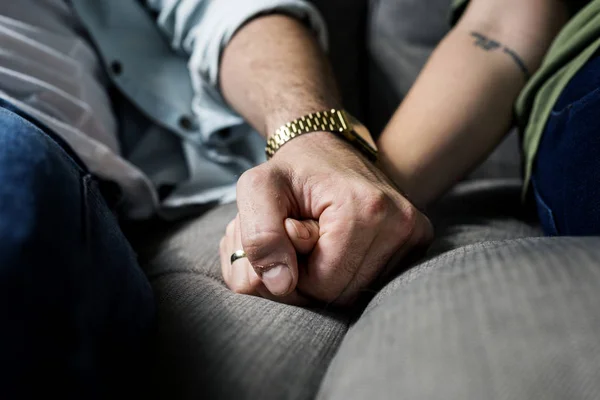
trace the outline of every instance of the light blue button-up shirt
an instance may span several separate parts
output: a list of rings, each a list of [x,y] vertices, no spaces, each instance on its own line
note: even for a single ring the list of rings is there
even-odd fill
[[[264,13],[281,12],[301,18],[315,31],[324,47],[327,40],[325,26],[317,10],[305,0],[145,0],[69,0],[91,37],[114,84],[137,109],[163,131],[164,143],[160,136],[137,144],[138,165],[154,182],[153,175],[164,175],[164,170],[177,170],[172,163],[181,163],[186,172],[185,177],[179,180],[170,194],[161,198],[154,194],[145,198],[139,194],[126,207],[128,214],[135,218],[143,218],[157,212],[167,217],[173,217],[193,206],[228,202],[235,199],[235,183],[242,172],[264,160],[264,141],[224,100],[219,90],[219,63],[222,52],[236,31],[251,18]],[[125,141],[137,134],[126,120],[121,131]],[[140,188],[140,182],[119,182],[126,190]],[[176,151],[165,145],[167,136],[170,143],[175,137],[181,147]]]

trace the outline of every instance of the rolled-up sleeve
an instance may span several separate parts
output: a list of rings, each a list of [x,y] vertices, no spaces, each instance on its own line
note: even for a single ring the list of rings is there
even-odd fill
[[[219,90],[219,70],[222,52],[238,29],[251,19],[261,14],[279,12],[294,16],[303,21],[314,31],[325,50],[327,45],[327,34],[325,24],[319,12],[307,0],[147,0],[148,6],[158,13],[158,25],[167,36],[175,50],[190,56],[189,67],[195,94],[192,107],[204,136],[212,139],[213,134],[228,128],[233,128],[244,123],[242,118],[228,106]]]

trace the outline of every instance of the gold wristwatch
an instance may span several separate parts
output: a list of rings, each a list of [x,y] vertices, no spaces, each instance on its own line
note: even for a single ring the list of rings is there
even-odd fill
[[[265,152],[268,160],[286,143],[297,136],[308,133],[322,131],[338,134],[353,145],[372,161],[377,161],[378,153],[375,143],[366,127],[348,113],[343,110],[330,109],[331,110],[312,113],[290,122],[282,126],[272,135],[268,138]]]

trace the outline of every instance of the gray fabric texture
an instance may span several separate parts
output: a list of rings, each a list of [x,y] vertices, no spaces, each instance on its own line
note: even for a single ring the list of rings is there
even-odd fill
[[[235,215],[236,209],[233,204],[215,209],[204,216],[158,236],[158,245],[145,241],[145,248],[137,247],[143,257],[142,261],[156,294],[158,306],[158,323],[156,372],[154,382],[157,386],[154,391],[158,398],[193,399],[200,397],[214,399],[313,399],[323,375],[348,326],[349,315],[321,310],[310,310],[276,303],[255,297],[234,294],[227,289],[221,277],[218,249],[218,244],[227,224]]]
[[[434,224],[436,239],[428,250],[427,256],[432,257],[457,248],[479,242],[505,240],[510,239],[541,236],[542,234],[535,218],[535,211],[521,201],[522,180],[518,179],[487,179],[485,180],[468,180],[459,184],[428,211],[427,214]]]
[[[530,238],[474,244],[433,259],[392,282],[389,289],[383,291],[347,335],[329,370],[318,399],[492,399],[596,399],[600,398],[600,278],[600,238]]]
[[[218,254],[218,243],[227,223],[235,216],[235,205],[219,207],[194,220],[167,230],[157,229],[155,241],[145,236],[143,242],[136,246],[156,294],[159,318],[158,327],[155,390],[159,398],[195,398],[201,394],[209,398],[230,399],[313,399],[327,368],[351,322],[360,314],[360,310],[310,310],[278,304],[258,298],[230,293],[221,278]],[[511,191],[506,183],[495,188],[483,183],[470,183],[460,186],[437,205],[431,214],[439,233],[426,258],[384,288],[370,304],[368,310],[376,308],[397,290],[396,285],[436,262],[438,254],[443,264],[448,250],[476,243],[540,234],[536,228],[516,217],[519,192],[516,183]],[[507,207],[492,206],[493,199],[498,199]],[[408,267],[397,265],[398,274]]]

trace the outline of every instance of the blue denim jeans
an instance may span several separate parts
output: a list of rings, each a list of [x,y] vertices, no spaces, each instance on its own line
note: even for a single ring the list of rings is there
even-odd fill
[[[147,354],[146,345],[153,329],[155,309],[151,288],[137,262],[136,257],[99,189],[97,181],[60,138],[7,103],[0,100],[0,399],[27,398],[57,394],[64,398],[117,398],[131,389]]]
[[[571,81],[561,95],[551,114],[543,135],[537,155],[532,178],[532,186],[541,223],[547,235],[600,235],[600,53],[597,53]]]

